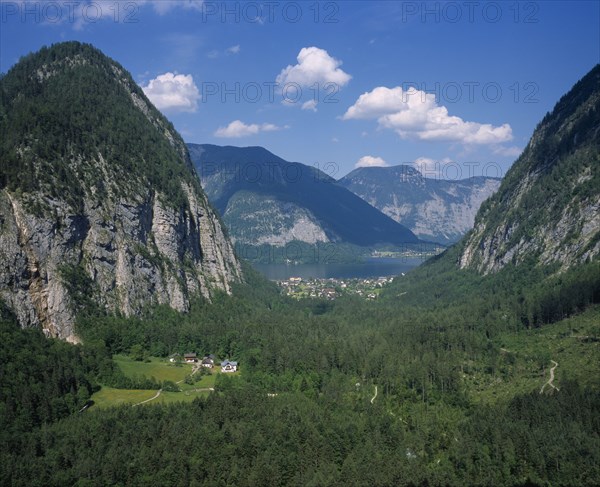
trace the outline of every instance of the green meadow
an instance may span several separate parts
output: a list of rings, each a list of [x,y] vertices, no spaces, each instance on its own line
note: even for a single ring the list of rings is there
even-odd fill
[[[192,374],[193,364],[171,363],[167,358],[151,357],[145,361],[136,361],[124,355],[116,355],[112,358],[125,375],[130,378],[143,376],[161,381],[171,381],[176,383],[182,391],[178,392],[172,392],[162,391],[156,398],[157,390],[146,390],[120,389],[104,386],[91,397],[95,407],[104,408],[126,404],[138,404],[150,399],[146,404],[185,402],[190,402],[197,397],[207,396],[215,386],[216,378],[220,371],[220,367],[215,367],[210,375],[199,376],[199,373],[194,374],[194,385],[183,382],[186,376]]]
[[[150,357],[147,361],[136,361],[124,355],[115,355],[113,358],[123,372],[128,377],[141,376],[145,376],[149,378],[153,377],[158,381],[170,381],[177,382],[183,379],[192,372],[192,364],[171,363],[167,358]]]

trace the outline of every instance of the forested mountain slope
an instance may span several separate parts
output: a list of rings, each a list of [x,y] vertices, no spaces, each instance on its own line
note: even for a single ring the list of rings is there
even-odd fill
[[[529,144],[502,181],[499,191],[484,203],[478,213],[474,229],[457,244],[412,272],[404,279],[397,279],[385,298],[414,306],[439,309],[451,306],[468,315],[489,313],[496,315],[496,325],[535,327],[556,322],[584,310],[600,300],[600,155],[600,64],[579,81],[544,118],[535,131]]]
[[[596,258],[600,252],[600,65],[597,65],[572,88],[541,121],[524,151],[505,176],[497,193],[483,204],[477,216],[474,228],[466,240],[460,258],[460,267],[477,269],[481,273],[497,272],[508,264],[533,260],[541,265],[557,265],[562,270]]]
[[[0,296],[15,313],[23,326],[40,325],[48,335],[75,340],[73,326],[76,312],[84,303],[127,315],[138,313],[145,305],[164,303],[183,312],[194,294],[209,297],[213,289],[230,290],[230,283],[242,279],[238,260],[200,186],[184,142],[167,119],[156,110],[128,73],[118,64],[90,45],[67,41],[22,58],[0,81],[0,256]]]

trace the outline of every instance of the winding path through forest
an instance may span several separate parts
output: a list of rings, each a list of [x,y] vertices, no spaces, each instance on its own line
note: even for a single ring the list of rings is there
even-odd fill
[[[554,365],[550,370],[550,377],[548,381],[543,385],[540,391],[540,394],[542,394],[546,386],[547,385],[548,385],[558,391],[560,389],[553,384],[554,378],[554,372],[556,368],[559,364],[556,361],[552,360],[551,361]]]
[[[373,404],[375,399],[376,398],[378,393],[378,388],[376,384],[375,387],[375,391],[374,395],[371,399],[371,404]]]

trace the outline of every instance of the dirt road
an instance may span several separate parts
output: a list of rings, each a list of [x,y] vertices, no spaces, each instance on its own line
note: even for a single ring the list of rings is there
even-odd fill
[[[540,391],[540,395],[544,390],[547,385],[553,388],[558,391],[560,389],[553,384],[554,378],[555,377],[554,372],[556,368],[559,364],[553,360],[550,361],[555,365],[550,369],[550,377],[548,381],[543,385]]]

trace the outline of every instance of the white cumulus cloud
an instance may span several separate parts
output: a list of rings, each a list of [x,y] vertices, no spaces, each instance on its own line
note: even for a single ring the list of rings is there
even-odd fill
[[[498,126],[469,121],[465,121],[459,117],[450,115],[446,107],[438,105],[434,95],[412,88],[404,90],[400,87],[391,88],[383,87],[378,87],[373,90],[362,94],[343,116],[342,120],[359,119],[376,119],[380,127],[387,128],[394,131],[403,138],[414,138],[427,141],[440,140],[459,142],[466,144],[496,144],[512,140],[512,130],[509,124]]]
[[[345,86],[350,80],[352,76],[345,72],[339,67],[343,62],[330,56],[327,51],[313,46],[302,48],[297,57],[298,64],[294,65],[289,65],[281,71],[275,81],[280,85],[284,85],[290,83],[297,83],[301,86],[311,86],[317,83],[321,85],[328,83],[334,83],[340,87]]]
[[[360,158],[355,164],[355,168],[366,167],[387,167],[388,165],[386,161],[382,158],[368,155]]]
[[[287,126],[283,127],[280,127],[274,124],[269,123],[257,124],[247,124],[238,119],[230,123],[225,127],[219,127],[214,134],[216,137],[227,138],[239,138],[257,134],[261,132],[268,132],[280,130],[283,128],[288,128]]]
[[[239,53],[241,49],[239,44],[230,47],[226,49],[226,53],[229,54],[237,54]]]
[[[317,105],[318,103],[314,98],[303,103],[301,109],[304,110],[310,110],[314,112],[317,112]]]
[[[143,91],[156,107],[160,110],[175,112],[195,112],[198,107],[198,102],[201,97],[200,93],[191,75],[176,74],[168,72],[158,76],[150,81],[146,86],[142,86]]]

